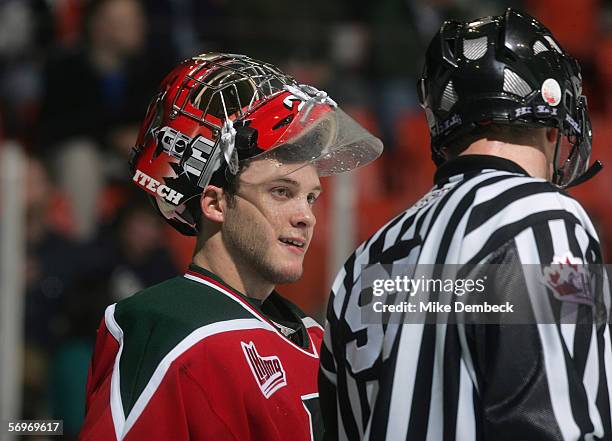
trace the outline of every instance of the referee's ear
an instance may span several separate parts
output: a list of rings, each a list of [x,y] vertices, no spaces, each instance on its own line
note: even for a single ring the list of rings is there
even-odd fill
[[[200,203],[203,218],[215,223],[222,223],[224,220],[224,215],[227,204],[226,198],[224,196],[224,191],[222,188],[212,185],[208,185],[204,190],[201,196]]]
[[[546,129],[546,133],[547,141],[551,142],[556,144],[558,133],[559,130],[560,129],[551,127]]]

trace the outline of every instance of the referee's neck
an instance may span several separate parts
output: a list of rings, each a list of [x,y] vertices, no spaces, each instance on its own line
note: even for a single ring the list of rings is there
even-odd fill
[[[485,139],[481,139],[471,144],[471,145],[459,155],[461,156],[474,155],[487,155],[502,158],[515,163],[529,175],[535,177],[546,179],[550,179],[552,172],[552,162],[547,157],[547,146],[542,147],[537,146],[514,144],[493,140]]]

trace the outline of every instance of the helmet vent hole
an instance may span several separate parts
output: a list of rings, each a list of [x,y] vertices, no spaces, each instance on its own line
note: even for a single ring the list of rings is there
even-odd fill
[[[455,48],[456,44],[456,40],[454,39],[445,39],[444,42],[446,46],[446,48],[449,54],[454,58],[456,58]]]
[[[571,92],[568,90],[566,90],[564,96],[564,105],[565,109],[569,112],[572,112],[572,108],[571,104],[573,100],[573,96]]]
[[[477,38],[473,39],[465,39],[463,42],[463,54],[467,59],[471,60],[475,60],[479,59],[484,56],[487,50],[487,36]]]
[[[504,91],[521,97],[525,97],[530,94],[532,90],[528,83],[516,73],[510,69],[506,68],[504,71],[504,80],[503,89]]]
[[[545,46],[543,42],[539,40],[537,40],[534,44],[532,48],[535,56],[542,52],[549,51],[549,49]]]
[[[551,36],[546,35],[544,37],[550,45],[552,47],[559,53],[562,54],[563,52],[559,46]]]
[[[445,111],[449,111],[452,107],[457,101],[458,97],[455,91],[454,86],[452,81],[449,81],[446,86],[443,92],[440,105],[440,108]]]

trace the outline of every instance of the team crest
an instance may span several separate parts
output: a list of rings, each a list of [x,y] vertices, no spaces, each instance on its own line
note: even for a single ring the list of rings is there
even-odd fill
[[[593,306],[594,303],[591,291],[593,281],[587,267],[583,264],[582,259],[574,257],[569,252],[561,256],[555,256],[552,263],[543,270],[544,283],[558,300],[565,301]]]
[[[259,355],[253,342],[252,341],[247,344],[241,341],[241,344],[245,357],[263,395],[268,398],[280,388],[287,385],[286,377],[284,369],[278,356],[269,356],[263,357]]]

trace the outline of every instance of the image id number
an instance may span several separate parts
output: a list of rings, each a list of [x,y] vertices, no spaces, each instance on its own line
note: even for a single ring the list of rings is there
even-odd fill
[[[19,420],[17,421],[8,421],[6,427],[8,432],[24,434],[36,434],[59,435],[63,435],[63,420]]]

